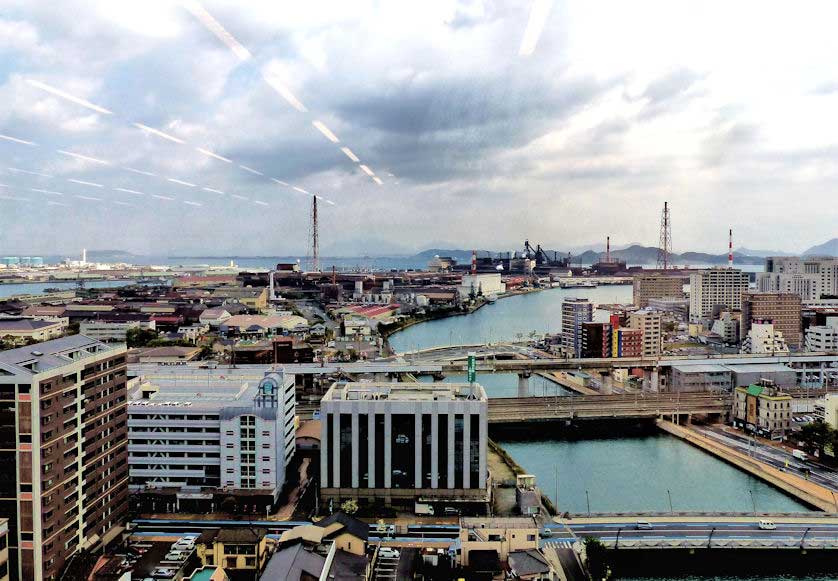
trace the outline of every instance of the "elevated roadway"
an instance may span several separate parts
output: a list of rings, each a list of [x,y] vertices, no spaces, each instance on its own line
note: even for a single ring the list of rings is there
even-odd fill
[[[648,418],[659,418],[665,416],[680,416],[692,414],[710,414],[723,415],[729,413],[732,403],[730,396],[706,393],[656,394],[655,393],[634,394],[561,396],[509,398],[490,398],[489,403],[489,422],[495,424],[516,424],[567,419]]]

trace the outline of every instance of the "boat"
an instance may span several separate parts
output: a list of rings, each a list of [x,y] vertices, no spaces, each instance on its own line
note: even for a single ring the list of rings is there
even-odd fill
[[[592,281],[561,281],[560,284],[561,288],[595,288],[598,286],[596,282]]]

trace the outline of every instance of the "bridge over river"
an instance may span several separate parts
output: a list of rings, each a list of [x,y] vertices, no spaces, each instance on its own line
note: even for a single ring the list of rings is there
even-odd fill
[[[657,418],[667,416],[688,416],[692,414],[706,414],[725,415],[731,410],[732,402],[730,395],[702,393],[636,393],[634,394],[565,396],[550,397],[494,398],[489,399],[489,422],[495,424],[513,424],[568,419]]]

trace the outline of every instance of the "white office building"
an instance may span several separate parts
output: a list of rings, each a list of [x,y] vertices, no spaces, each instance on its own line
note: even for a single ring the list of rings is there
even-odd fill
[[[824,325],[820,326],[810,326],[805,333],[805,350],[816,352],[834,352],[838,351],[838,325]]]
[[[765,321],[754,321],[749,332],[743,340],[742,349],[742,353],[756,354],[781,355],[785,355],[789,354],[789,349],[781,332],[776,330],[773,323]]]
[[[488,500],[489,481],[487,463],[488,425],[488,399],[480,384],[354,383],[335,383],[321,400],[321,495],[325,501],[340,501],[351,498],[367,503],[379,502],[412,506],[413,501],[435,503],[476,503],[484,505]]]
[[[221,503],[231,495],[240,506],[257,507],[262,511],[277,500],[285,479],[285,471],[293,456],[295,443],[295,397],[294,376],[271,370],[265,373],[260,381],[247,382],[234,375],[230,377],[209,371],[192,379],[156,377],[151,381],[141,381],[131,391],[128,414],[128,438],[130,489],[137,503],[148,509],[160,512],[178,510],[202,512],[222,510]]]
[[[819,300],[822,295],[833,295],[838,294],[838,257],[813,257],[809,258],[791,257],[767,257],[765,272],[757,274],[757,289],[762,292],[770,292],[791,293],[799,295],[803,301]]]
[[[690,321],[694,323],[698,322],[702,319],[710,318],[715,306],[723,306],[728,309],[741,309],[742,294],[749,290],[749,275],[738,269],[728,268],[713,268],[696,272],[690,274]]]

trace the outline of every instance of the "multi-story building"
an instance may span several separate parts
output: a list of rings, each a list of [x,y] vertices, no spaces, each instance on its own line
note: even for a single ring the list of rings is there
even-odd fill
[[[814,407],[814,415],[820,420],[827,424],[834,429],[838,429],[838,394],[832,393],[827,393],[823,398],[817,401]]]
[[[489,296],[501,294],[507,289],[502,281],[500,273],[480,273],[478,274],[463,274],[461,283],[457,288],[459,295],[461,299],[467,299],[473,296]]]
[[[243,505],[263,511],[276,502],[285,480],[285,471],[294,454],[295,430],[295,397],[294,376],[268,370],[260,381],[248,382],[234,375],[230,378],[217,372],[211,377],[196,375],[194,381],[158,376],[151,382],[141,383],[132,390],[128,414],[128,444],[130,472],[130,489],[138,505],[156,511],[192,511],[233,510],[235,506],[223,507],[225,500],[232,496],[239,507]]]
[[[664,298],[681,299],[685,298],[684,286],[687,281],[687,277],[662,274],[646,274],[633,277],[633,301],[636,306],[640,308],[645,308],[649,306],[650,299],[660,299]]]
[[[612,348],[612,357],[641,357],[643,350],[643,335],[642,330],[622,327],[612,329],[612,338],[611,342]]]
[[[65,332],[67,325],[59,321],[49,321],[26,317],[6,317],[0,319],[0,340],[6,340],[13,344],[21,344],[27,341],[45,341],[59,337]]]
[[[728,268],[712,268],[695,272],[690,275],[690,322],[697,322],[702,319],[711,317],[715,307],[721,306],[731,309],[741,309],[741,295],[749,289],[749,275],[738,269]]]
[[[668,314],[677,320],[684,322],[688,320],[689,312],[689,299],[685,298],[649,298],[647,308],[653,310]]]
[[[563,344],[567,350],[572,356],[577,358],[581,357],[582,347],[582,327],[583,323],[592,321],[593,315],[593,304],[586,298],[576,298],[570,297],[564,299],[562,303],[562,336]]]
[[[755,354],[786,355],[790,352],[782,333],[776,329],[771,321],[754,320],[748,333],[743,339],[741,351],[743,353]]]
[[[729,311],[721,312],[718,319],[714,319],[710,330],[719,336],[723,343],[729,345],[734,345],[739,344],[741,320],[741,316],[737,316]]]
[[[335,383],[321,399],[321,495],[324,501],[337,503],[351,498],[367,504],[378,502],[390,505],[412,506],[415,501],[432,503],[449,502],[476,510],[484,510],[489,496],[489,477],[487,465],[488,427],[487,421],[488,400],[482,387],[478,384]]]
[[[806,330],[805,337],[805,351],[830,352],[834,352],[838,351],[838,326],[823,325],[811,326]]]
[[[838,257],[767,257],[766,261],[765,272],[757,274],[757,289],[762,292],[789,293],[797,294],[804,300],[815,300],[820,299],[822,295],[838,295]]]
[[[662,348],[662,317],[660,313],[645,309],[634,312],[629,315],[629,328],[641,330],[642,336],[642,345],[641,354],[645,357],[654,357],[660,355]]]
[[[123,322],[115,321],[84,321],[80,323],[79,333],[80,333],[100,341],[107,342],[118,342],[125,343],[127,339],[127,334],[130,329],[147,329],[154,330],[156,327],[156,323],[153,319],[147,322],[136,320]]]
[[[586,358],[606,358],[611,357],[611,325],[608,323],[586,322],[582,324],[582,334],[581,357]]]
[[[754,320],[773,320],[774,328],[781,333],[790,348],[800,348],[802,341],[802,313],[800,296],[796,294],[786,293],[747,292],[742,294],[740,336],[744,338],[748,335]]]
[[[733,420],[734,425],[762,436],[774,439],[781,439],[790,426],[791,418],[792,399],[790,395],[782,393],[774,387],[770,381],[763,381],[758,384],[753,384],[747,387],[736,387],[735,394]]]
[[[9,520],[9,565],[11,580],[56,580],[73,554],[82,550],[93,550],[113,540],[123,529],[128,497],[126,365],[124,347],[111,347],[81,335],[75,335],[0,353],[0,462],[4,467],[0,481],[0,516]]]

